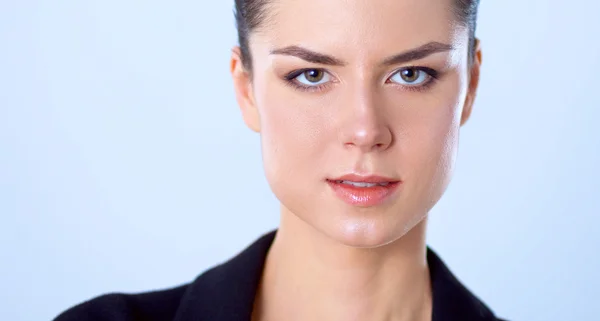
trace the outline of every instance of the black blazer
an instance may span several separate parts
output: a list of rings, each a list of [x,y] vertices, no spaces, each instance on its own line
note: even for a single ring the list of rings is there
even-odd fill
[[[59,315],[54,321],[250,321],[253,304],[267,252],[274,238],[276,229],[261,237],[236,256],[224,263],[210,269],[200,275],[193,282],[172,289],[136,294],[124,294],[120,293],[106,294],[75,306]],[[458,281],[434,252],[428,248],[427,259],[430,270],[433,293],[433,321],[502,321],[494,316],[493,312]]]

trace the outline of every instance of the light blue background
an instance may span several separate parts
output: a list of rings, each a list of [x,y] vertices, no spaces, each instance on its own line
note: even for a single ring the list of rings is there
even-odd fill
[[[231,1],[0,0],[0,321],[47,320],[76,303],[110,291],[136,292],[167,287],[189,281],[205,269],[228,258],[278,224],[278,205],[263,176],[258,136],[244,126],[234,99],[228,71],[229,52],[236,40]],[[600,301],[599,215],[600,166],[600,36],[599,1],[482,0],[478,33],[483,42],[484,60],[481,87],[472,118],[463,129],[457,171],[448,192],[431,213],[429,241],[458,276],[499,314],[512,320],[543,321],[598,320],[592,313]]]

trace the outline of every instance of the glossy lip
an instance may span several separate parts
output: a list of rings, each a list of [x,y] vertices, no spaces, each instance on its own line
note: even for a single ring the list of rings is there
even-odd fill
[[[336,194],[336,196],[346,203],[354,206],[363,207],[370,207],[380,205],[390,198],[402,183],[400,180],[376,175],[364,176],[353,174],[349,174],[340,177],[326,180],[328,184]],[[346,181],[370,183],[389,183],[383,187],[382,185],[369,187],[358,187],[341,183],[341,181]]]
[[[349,174],[336,178],[328,179],[328,181],[350,181],[354,182],[377,183],[383,183],[388,182],[393,183],[398,182],[401,180],[380,176],[374,175],[364,176],[353,174]]]

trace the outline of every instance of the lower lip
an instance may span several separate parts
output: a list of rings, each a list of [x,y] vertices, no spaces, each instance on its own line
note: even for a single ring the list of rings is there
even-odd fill
[[[398,188],[401,183],[399,182],[389,183],[388,185],[384,186],[379,185],[370,187],[359,187],[348,184],[339,183],[335,181],[328,180],[326,181],[340,199],[349,204],[354,206],[367,207],[376,206],[385,202]]]

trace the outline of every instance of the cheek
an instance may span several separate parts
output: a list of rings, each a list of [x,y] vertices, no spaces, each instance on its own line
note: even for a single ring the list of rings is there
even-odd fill
[[[462,89],[462,81],[458,80],[451,83],[442,91],[428,101],[423,112],[417,119],[413,119],[410,134],[407,139],[406,158],[410,160],[410,178],[414,183],[418,193],[431,199],[434,203],[449,183],[453,170],[457,152],[459,139],[460,118],[466,91]]]
[[[256,87],[256,100],[260,115],[261,127],[261,139],[263,162],[268,180],[274,183],[280,180],[287,180],[315,175],[315,165],[319,163],[324,155],[327,147],[327,137],[331,130],[330,122],[322,112],[324,109],[321,101],[309,98],[301,97],[289,87],[271,82]],[[296,180],[299,184],[301,179]]]

